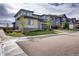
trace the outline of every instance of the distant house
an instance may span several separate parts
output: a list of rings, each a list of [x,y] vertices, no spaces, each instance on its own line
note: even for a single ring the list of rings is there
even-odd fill
[[[65,14],[61,15],[47,15],[43,14],[45,15],[41,15],[41,17],[40,17],[43,23],[42,24],[42,28],[47,28],[45,22],[47,22],[48,18],[51,17],[53,24],[52,23],[52,28],[61,28],[61,23],[68,20],[67,19],[67,18]]]
[[[79,29],[79,20],[76,20],[76,22],[75,27]]]
[[[76,24],[76,18],[68,18],[69,26],[70,30],[71,29],[75,28]]]
[[[16,30],[21,30],[22,27],[20,25],[20,20],[19,22],[20,17],[24,17],[26,20],[26,26],[24,28],[25,31],[40,30],[45,29],[47,28],[46,23],[49,17],[51,17],[53,24],[52,23],[52,28],[61,28],[61,23],[62,23],[66,21],[70,23],[68,24],[73,24],[74,25],[76,19],[75,18],[69,19],[71,18],[67,18],[67,16],[65,14],[61,15],[45,15],[47,14],[39,15],[33,13],[35,12],[31,11],[22,9],[20,9],[14,17],[15,17],[16,21],[15,22],[15,26],[14,26]]]
[[[54,28],[61,28],[61,23],[64,23],[62,22],[67,21],[67,18],[65,14],[61,15],[52,15],[52,19],[54,24],[53,25]]]
[[[12,23],[8,23],[2,22],[4,23],[0,23],[0,27],[1,29],[6,28],[13,28],[13,24]]]
[[[13,27],[13,23],[12,25],[13,20],[12,22],[11,19],[14,20],[12,16],[11,18],[9,17],[0,16],[0,27],[1,29],[6,28],[11,28],[12,30]]]

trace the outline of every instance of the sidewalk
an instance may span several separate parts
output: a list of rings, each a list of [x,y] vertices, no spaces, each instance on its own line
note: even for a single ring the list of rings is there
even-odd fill
[[[2,50],[4,55],[2,56],[27,56],[27,54],[25,54],[23,50],[16,44],[16,41],[20,39],[19,38],[9,37],[11,36],[6,36],[3,30],[1,28],[0,31],[0,42],[1,42],[3,42],[4,46],[1,45],[1,43],[0,44],[0,56],[2,54]],[[2,48],[3,47],[3,51]],[[1,46],[2,46],[2,47],[1,48]]]
[[[27,56],[27,55],[16,43],[16,41],[12,40],[14,41],[10,40],[12,41],[8,41],[5,43],[4,52],[5,56]]]

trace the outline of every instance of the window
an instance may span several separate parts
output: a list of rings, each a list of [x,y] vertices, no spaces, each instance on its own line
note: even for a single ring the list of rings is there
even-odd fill
[[[27,11],[27,16],[32,16],[32,13],[28,12]]]
[[[58,17],[56,20],[56,24],[59,25],[60,21],[60,19]]]
[[[73,19],[73,22],[75,22],[75,19]]]
[[[31,12],[21,11],[22,15],[32,16],[32,13]]]
[[[47,21],[47,18],[49,17],[45,16],[40,17],[45,20],[43,21]]]
[[[33,20],[29,19],[28,21],[28,25],[33,25]]]
[[[63,22],[64,21],[67,19],[63,18]]]

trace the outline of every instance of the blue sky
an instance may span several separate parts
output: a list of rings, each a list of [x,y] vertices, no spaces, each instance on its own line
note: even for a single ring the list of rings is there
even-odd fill
[[[0,4],[0,22],[4,22],[4,21],[7,22],[14,22],[15,21],[13,16],[21,9],[23,8],[24,9],[31,10],[35,12],[35,14],[55,14],[56,15],[65,14],[69,17],[71,18],[71,17],[75,18],[74,17],[78,19],[79,19],[79,4],[77,3],[15,3],[11,4],[13,3],[8,4],[4,3],[5,4]],[[6,20],[7,21],[5,21],[5,20]]]

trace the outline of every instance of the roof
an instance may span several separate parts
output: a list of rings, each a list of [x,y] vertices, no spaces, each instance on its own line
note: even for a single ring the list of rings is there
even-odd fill
[[[76,21],[76,18],[66,18],[71,20],[75,19]]]
[[[64,14],[60,15],[56,15],[48,14],[49,15],[44,14],[40,16],[46,16],[57,17],[61,17],[65,16],[66,18],[66,15]]]
[[[42,15],[32,14],[33,15],[37,16],[41,16]]]
[[[79,24],[79,20],[75,20],[77,21],[75,22]]]
[[[33,11],[23,9],[19,9],[23,11],[32,12],[33,14]]]
[[[21,12],[19,11],[31,12],[33,13],[33,11],[22,9],[20,9],[14,16],[15,18],[18,14],[19,13]]]
[[[68,17],[64,14],[61,14],[63,15],[58,15],[56,16],[63,17],[67,18]]]
[[[68,21],[71,21],[75,23],[76,21],[76,18],[67,18]],[[75,22],[74,21],[75,19]]]
[[[42,15],[34,14],[33,11],[22,9],[20,9],[16,14],[14,17],[16,17],[21,11],[30,12],[32,13],[32,16],[25,15],[24,17],[27,17],[37,19],[41,21],[42,21],[44,20],[39,17],[46,16],[48,17],[49,16],[53,18],[53,17],[60,18],[64,17],[68,19],[68,20],[71,19],[69,20],[75,19],[76,21],[76,18],[67,18],[67,16],[65,14],[59,15],[45,14]]]

